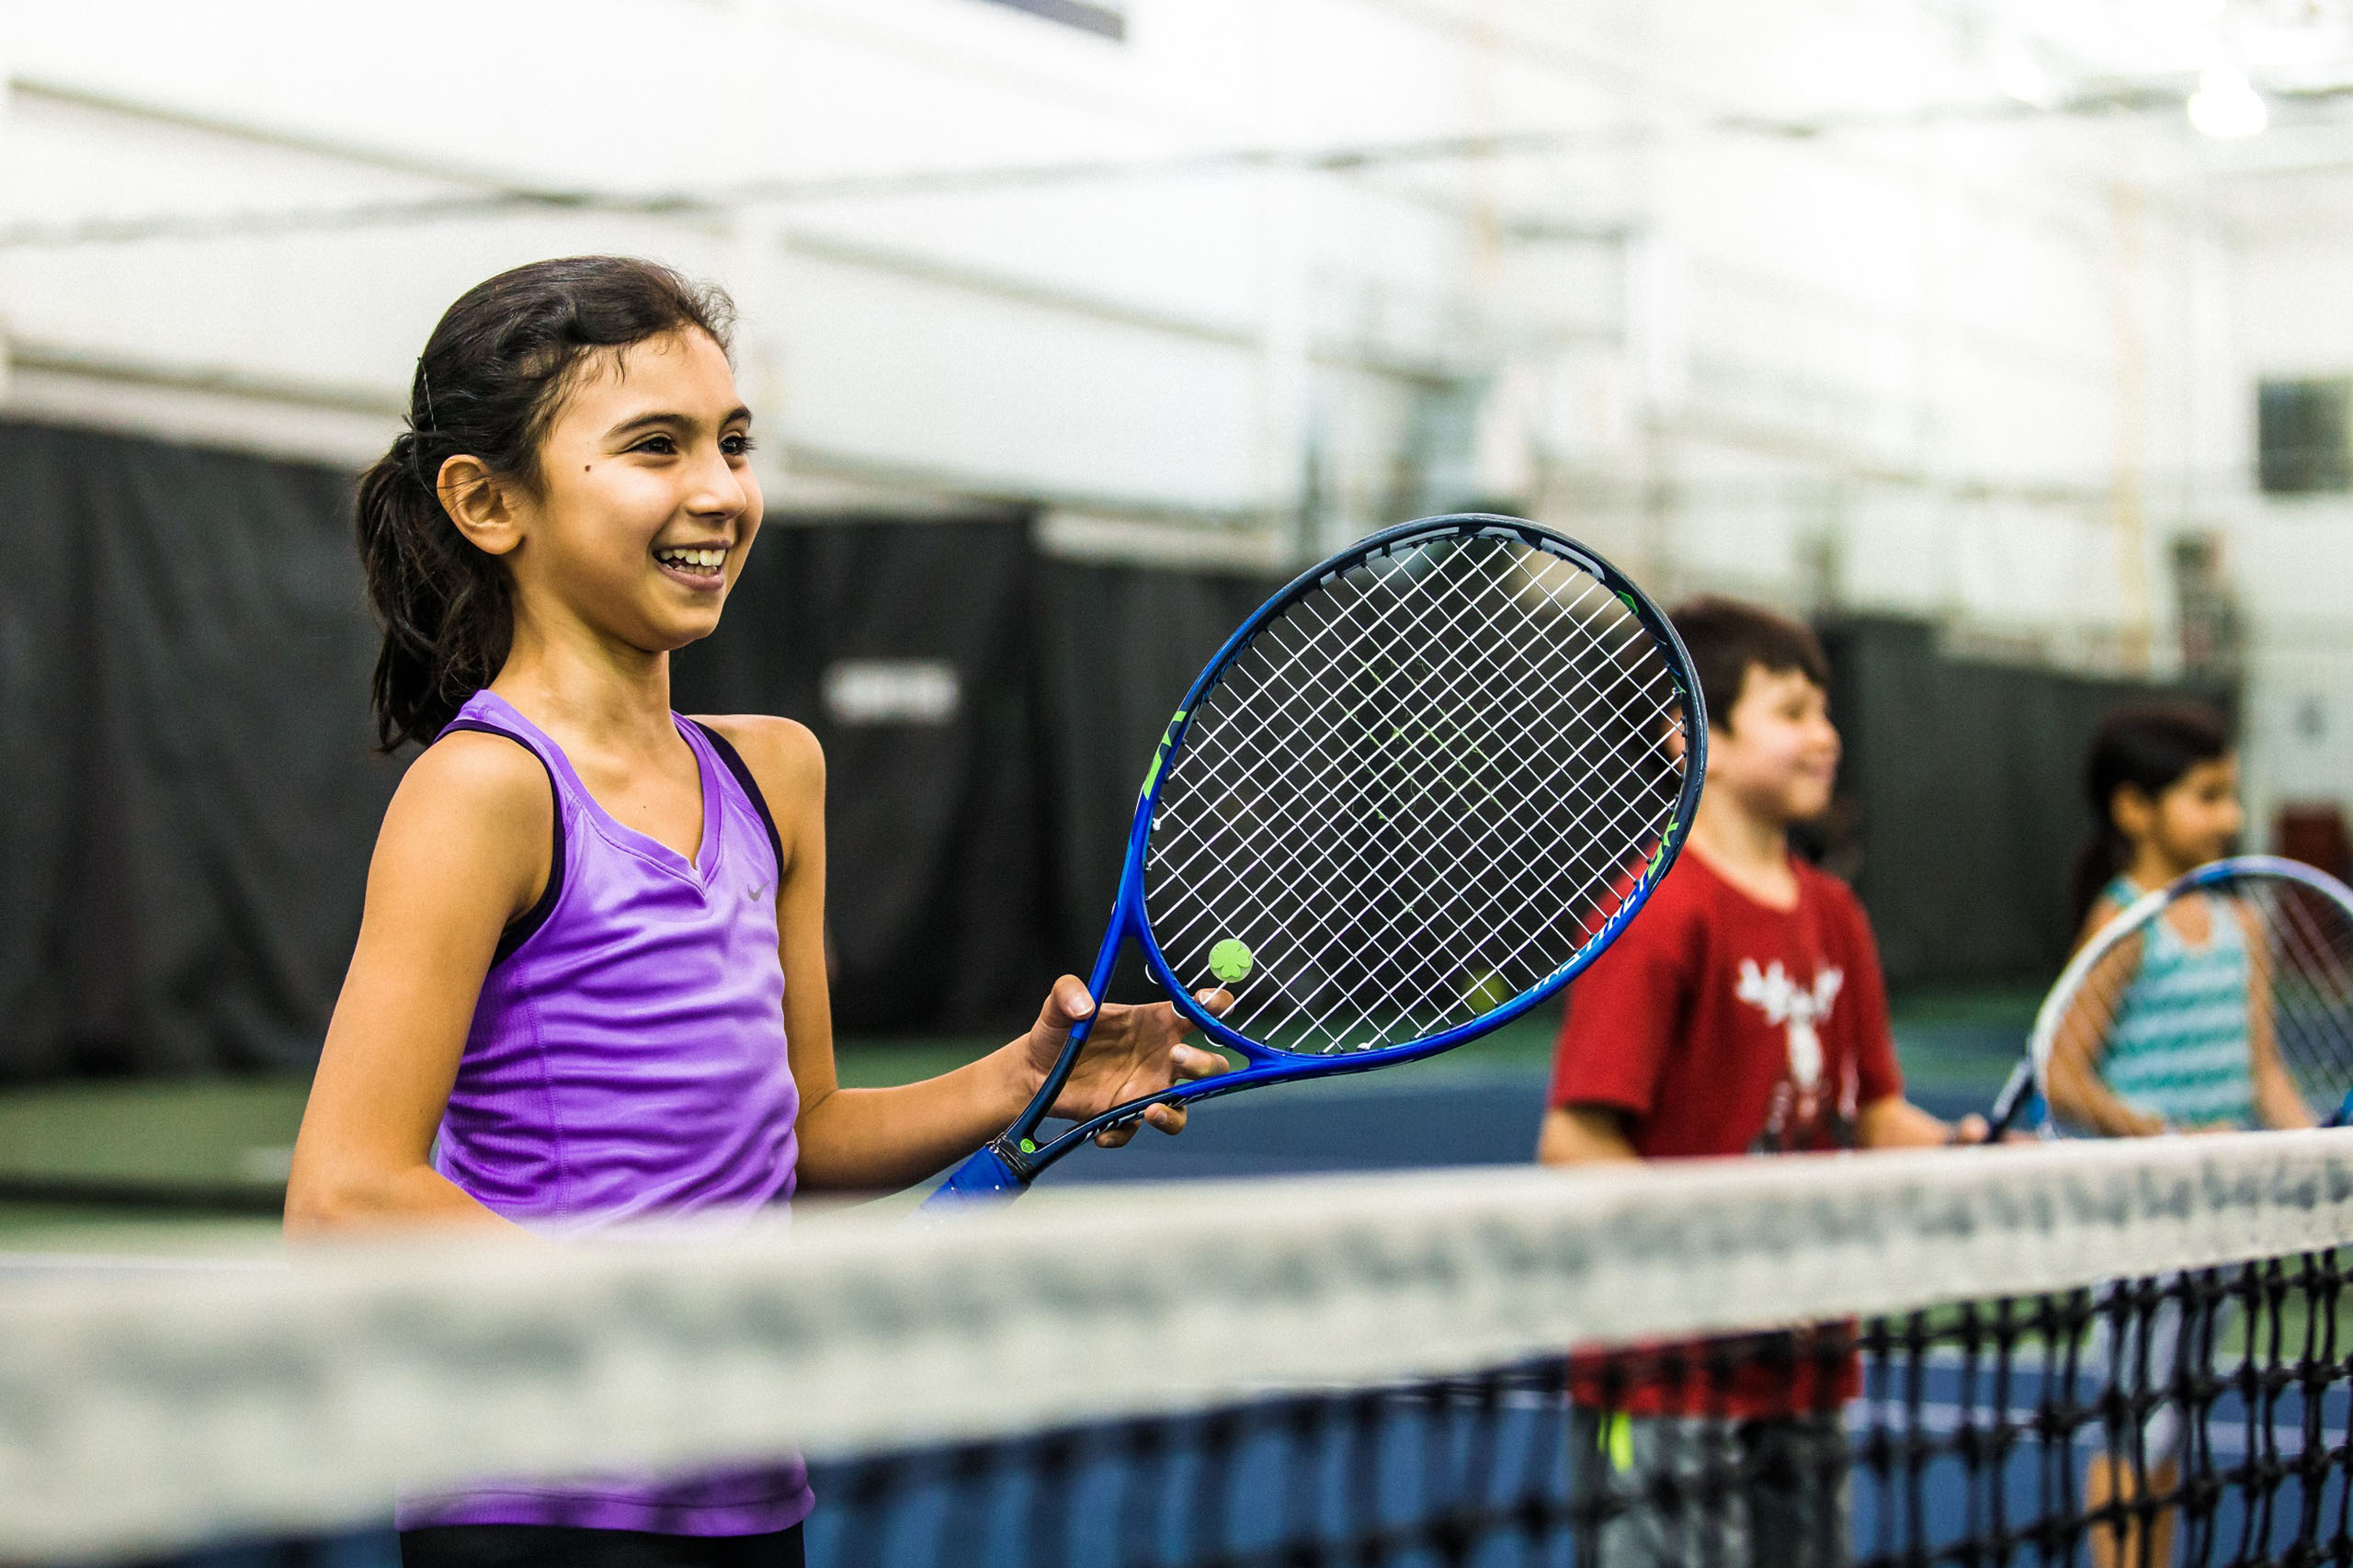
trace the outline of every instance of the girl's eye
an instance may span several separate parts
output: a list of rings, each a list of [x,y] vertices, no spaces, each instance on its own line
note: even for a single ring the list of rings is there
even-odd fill
[[[657,434],[647,437],[631,449],[660,455],[674,455],[676,450],[676,444],[671,436],[665,434]]]
[[[722,452],[731,457],[748,455],[755,448],[755,441],[749,434],[738,432],[722,437],[721,443]]]

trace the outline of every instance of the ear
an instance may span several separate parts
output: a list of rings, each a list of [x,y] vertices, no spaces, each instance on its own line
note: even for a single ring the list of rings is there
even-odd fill
[[[478,458],[461,455],[446,460],[437,475],[438,500],[460,533],[471,542],[489,555],[504,555],[515,550],[523,540],[522,498],[511,483],[492,472]]]
[[[2136,785],[2127,783],[2116,789],[2110,796],[2109,817],[2112,824],[2127,839],[2136,843],[2154,832],[2157,812],[2156,804],[2148,793]]]

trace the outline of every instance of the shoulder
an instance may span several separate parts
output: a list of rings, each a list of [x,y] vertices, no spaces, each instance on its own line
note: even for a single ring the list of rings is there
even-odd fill
[[[533,820],[545,826],[553,809],[547,769],[536,753],[514,739],[477,731],[457,731],[444,736],[426,748],[407,768],[396,791],[394,808],[505,827]]]
[[[472,887],[507,907],[509,915],[528,906],[548,874],[555,807],[548,773],[536,754],[513,739],[477,732],[457,732],[429,745],[407,768],[384,817],[371,875],[393,879],[388,885],[413,889],[419,875],[443,892]]]
[[[1849,885],[1838,877],[1801,858],[1792,857],[1791,864],[1798,881],[1802,899],[1814,901],[1845,915],[1859,919],[1863,918],[1863,910],[1859,899]]]
[[[1670,957],[1679,960],[1693,955],[1714,906],[1709,874],[1687,853],[1659,880],[1633,917],[1626,924],[1600,962],[1608,963],[1612,955],[1638,955],[1645,963]]]
[[[1688,846],[1654,889],[1638,925],[1646,922],[1654,926],[1705,920],[1715,907],[1720,881]]]
[[[2130,883],[2119,879],[2096,896],[2086,910],[2075,937],[2075,949],[2079,949],[2088,944],[2111,924],[2117,921],[2138,899],[2139,895]]]
[[[1867,933],[1870,929],[1870,915],[1864,914],[1864,902],[1854,896],[1854,889],[1812,862],[1793,858],[1790,864],[1798,873],[1798,900],[1828,911],[1845,923]]]
[[[695,720],[723,736],[737,751],[769,800],[771,811],[779,812],[813,793],[822,799],[826,771],[822,746],[806,724],[773,715],[698,715]]]

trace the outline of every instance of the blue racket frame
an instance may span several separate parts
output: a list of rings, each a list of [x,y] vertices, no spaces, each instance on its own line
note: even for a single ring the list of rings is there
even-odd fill
[[[2266,854],[2228,857],[2196,868],[2144,898],[2164,902],[2254,871],[2294,881],[2337,904],[2353,918],[2353,890],[2327,874],[2301,862]],[[2037,1028],[2030,1032],[2027,1051],[2006,1082],[1987,1115],[1987,1142],[1997,1140],[2024,1112],[2034,1126],[2047,1124],[2047,1109],[2041,1091],[2034,1046],[2035,1036],[2040,1033],[2040,1018]],[[2052,985],[2054,994],[2099,948],[2097,932]],[[2353,1124],[2353,1089],[2322,1125],[2333,1129]],[[2115,919],[2124,920],[2127,912],[2120,912]]]
[[[1042,1142],[1036,1136],[1074,1065],[1096,1014],[1074,1024],[1067,1046],[1037,1095],[1010,1129],[957,1166],[926,1205],[1008,1197],[1025,1189],[1045,1167],[1107,1130],[1136,1121],[1151,1104],[1180,1105],[1277,1083],[1370,1071],[1441,1053],[1510,1022],[1555,994],[1592,962],[1640,911],[1679,854],[1693,819],[1705,773],[1707,722],[1703,697],[1683,642],[1664,613],[1613,565],[1579,543],[1527,520],[1482,512],[1427,517],[1378,532],[1305,572],[1267,600],[1237,629],[1195,679],[1165,731],[1141,790],[1110,920],[1087,984],[1100,1009],[1121,950],[1133,938],[1151,974],[1183,1016],[1211,1040],[1244,1057],[1245,1066],[1209,1078],[1188,1081],[1113,1108]],[[1383,553],[1444,538],[1504,538],[1562,559],[1596,579],[1628,607],[1661,649],[1684,709],[1686,757],[1684,784],[1661,846],[1620,909],[1574,954],[1533,987],[1464,1024],[1423,1040],[1339,1056],[1307,1056],[1271,1048],[1239,1034],[1206,1009],[1174,974],[1150,927],[1143,903],[1147,847],[1159,792],[1201,699],[1264,624],[1328,581]]]

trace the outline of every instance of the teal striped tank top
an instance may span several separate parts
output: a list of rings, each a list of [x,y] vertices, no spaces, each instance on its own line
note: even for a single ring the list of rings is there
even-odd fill
[[[2204,943],[2191,944],[2163,916],[2143,928],[2138,971],[2120,1003],[2103,1065],[2103,1076],[2117,1097],[2177,1127],[2256,1126],[2248,1028],[2250,964],[2244,930],[2226,900],[2209,898],[2210,934]],[[2121,908],[2140,897],[2140,889],[2120,877],[2102,895]]]

